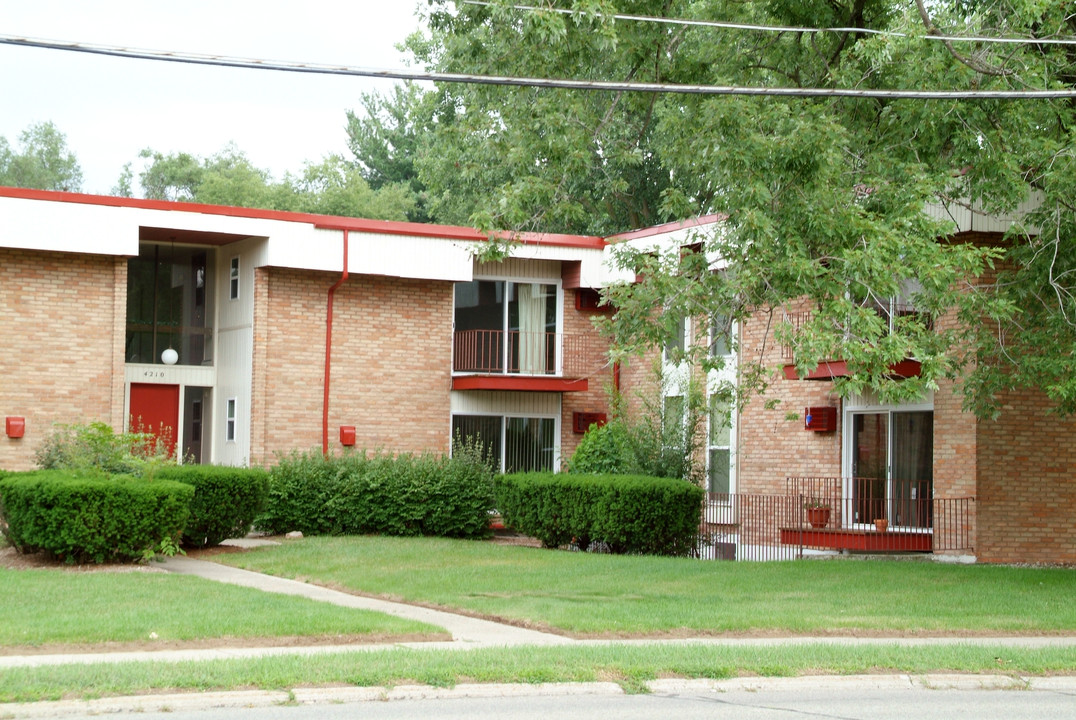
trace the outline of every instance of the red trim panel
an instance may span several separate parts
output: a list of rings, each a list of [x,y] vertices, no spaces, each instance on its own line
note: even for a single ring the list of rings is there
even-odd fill
[[[831,380],[837,377],[845,377],[849,375],[846,361],[828,361],[821,363],[801,379],[798,375],[794,364],[787,364],[783,368],[785,378],[791,380]],[[901,378],[919,377],[921,373],[921,362],[908,359],[894,364],[890,366],[891,376]]]
[[[583,392],[588,390],[588,379],[571,379],[544,377],[511,375],[469,375],[452,378],[452,390],[487,390],[510,391],[567,392]]]
[[[867,551],[931,552],[933,547],[933,534],[921,532],[879,532],[871,530],[837,529],[813,529],[781,528],[781,543],[809,547]]]

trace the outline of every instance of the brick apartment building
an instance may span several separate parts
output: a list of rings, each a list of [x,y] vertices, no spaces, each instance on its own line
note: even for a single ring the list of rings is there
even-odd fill
[[[491,437],[505,469],[560,468],[595,415],[608,414],[608,387],[644,383],[643,362],[614,373],[603,341],[592,326],[598,288],[629,278],[606,262],[614,242],[682,244],[717,219],[658,227],[613,238],[525,234],[504,263],[481,263],[471,253],[485,238],[473,229],[27,190],[0,187],[0,304],[4,350],[0,371],[0,469],[32,468],[35,450],[57,424],[102,420],[114,427],[171,428],[177,454],[191,462],[270,465],[275,453],[316,448],[448,452],[455,434]],[[1076,562],[1076,533],[1064,519],[1076,512],[1076,423],[1045,415],[1046,401],[1031,391],[1007,397],[998,421],[979,421],[960,410],[960,399],[944,388],[914,404],[888,408],[867,397],[838,399],[825,377],[803,380],[779,377],[769,391],[783,401],[778,411],[752,401],[728,428],[707,432],[708,481],[724,532],[743,532],[734,496],[803,494],[788,478],[813,478],[809,492],[827,495],[842,506],[824,531],[790,538],[781,534],[789,518],[769,518],[770,542],[845,549],[849,540],[934,537],[936,527],[957,528],[965,542],[914,548],[971,555],[988,562]],[[870,473],[883,504],[869,507],[851,478]],[[760,340],[758,326],[738,327],[739,342],[748,353]],[[783,419],[789,408],[814,408],[811,424]],[[878,535],[867,526],[878,513],[889,517],[893,529]],[[770,337],[776,372],[788,363]],[[996,232],[998,228],[973,227],[969,218],[960,232]],[[686,341],[705,335],[685,328]]]

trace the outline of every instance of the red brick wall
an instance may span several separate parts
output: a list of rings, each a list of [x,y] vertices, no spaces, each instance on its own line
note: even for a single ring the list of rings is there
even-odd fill
[[[0,249],[0,311],[3,349],[0,358],[0,424],[6,416],[26,417],[26,437],[16,440],[0,434],[0,468],[11,470],[32,469],[35,451],[52,431],[52,425],[103,421],[122,432],[124,387],[123,359],[126,307],[126,259],[107,256]]]
[[[449,398],[451,365],[452,283],[352,275],[335,293],[329,422],[330,450],[340,450],[339,426],[355,425],[358,449],[398,452],[448,452],[450,431]],[[321,447],[323,385],[327,291],[338,277],[328,273],[272,269],[256,275],[256,299],[265,306],[255,310],[255,377],[251,461],[259,465],[271,460],[273,451],[304,450]]]
[[[573,432],[573,412],[599,412],[609,415],[609,394],[613,380],[612,368],[608,359],[608,342],[600,336],[593,324],[594,317],[599,314],[591,311],[579,311],[575,309],[575,290],[565,290],[563,311],[565,346],[564,368],[578,367],[583,369],[581,374],[588,380],[588,389],[584,392],[567,392],[562,394],[561,413],[561,452],[562,464],[570,459],[583,436]],[[584,338],[584,342],[574,343],[573,338]],[[575,350],[569,359],[569,347]]]
[[[784,493],[788,476],[823,477],[841,477],[841,402],[834,392],[832,382],[825,381],[787,380],[779,368],[792,360],[782,357],[782,348],[774,340],[773,327],[779,320],[760,313],[740,325],[740,342],[741,364],[762,362],[769,375],[769,385],[764,395],[751,397],[740,415],[738,428],[737,459],[738,493]],[[836,432],[817,432],[804,430],[803,411],[810,406],[837,406],[838,423]],[[772,409],[766,407],[768,400],[780,400]],[[795,419],[788,419],[789,414],[795,414]]]
[[[978,559],[987,562],[1076,563],[1076,530],[1071,522],[1076,513],[1076,419],[1063,419],[1048,413],[1049,400],[1037,390],[1007,393],[1002,399],[1002,410],[998,420],[979,422],[977,463],[978,473]]]

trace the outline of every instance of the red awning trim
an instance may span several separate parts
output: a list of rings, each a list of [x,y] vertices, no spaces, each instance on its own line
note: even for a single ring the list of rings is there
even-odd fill
[[[511,391],[561,392],[583,392],[588,390],[588,379],[570,379],[535,376],[503,375],[470,375],[464,376],[452,377],[452,390],[488,390]]]
[[[838,377],[847,377],[849,374],[846,360],[822,362],[801,379],[794,364],[787,364],[783,368],[785,378],[791,380],[803,379],[808,380],[831,380]],[[890,376],[901,379],[915,377],[919,377],[921,373],[921,362],[911,359],[907,359],[889,366]]]

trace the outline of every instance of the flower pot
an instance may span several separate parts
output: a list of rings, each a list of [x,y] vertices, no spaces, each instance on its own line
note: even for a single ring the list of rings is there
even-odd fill
[[[888,520],[884,518],[878,518],[873,521],[877,532],[886,532],[888,528]]]
[[[831,515],[831,508],[827,507],[811,507],[806,509],[807,520],[812,528],[825,528],[829,523]]]

